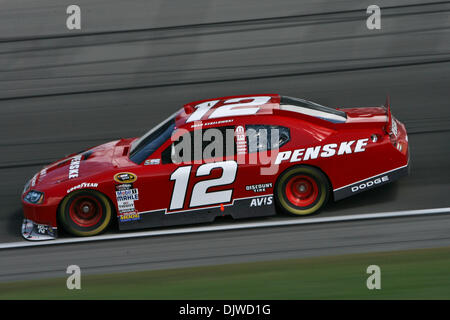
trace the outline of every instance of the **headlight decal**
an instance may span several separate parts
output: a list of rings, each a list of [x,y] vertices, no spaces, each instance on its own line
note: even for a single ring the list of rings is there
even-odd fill
[[[44,194],[41,192],[33,190],[30,190],[26,195],[24,199],[26,201],[33,204],[39,204],[43,202]]]

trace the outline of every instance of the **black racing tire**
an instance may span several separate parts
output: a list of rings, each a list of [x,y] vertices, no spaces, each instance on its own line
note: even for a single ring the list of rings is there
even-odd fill
[[[277,180],[275,188],[275,200],[279,208],[285,213],[295,216],[301,216],[310,215],[316,213],[323,208],[328,201],[330,194],[330,184],[325,174],[317,168],[303,165],[292,167],[281,173]]]
[[[97,235],[106,230],[112,219],[113,208],[108,198],[103,194],[94,190],[86,189],[73,192],[64,198],[59,206],[58,215],[59,221],[64,229],[71,234],[78,236],[92,236]]]

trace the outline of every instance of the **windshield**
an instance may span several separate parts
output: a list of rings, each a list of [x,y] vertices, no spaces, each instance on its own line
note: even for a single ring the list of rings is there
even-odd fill
[[[132,144],[129,159],[138,164],[142,163],[146,159],[152,154],[166,141],[171,137],[171,135],[175,128],[175,114],[170,117],[148,132],[140,138],[134,141]]]

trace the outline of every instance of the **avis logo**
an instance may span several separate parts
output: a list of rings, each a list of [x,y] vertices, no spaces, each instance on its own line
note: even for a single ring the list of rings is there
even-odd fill
[[[259,207],[265,205],[271,205],[273,202],[273,196],[264,196],[266,197],[261,197],[252,199],[251,204],[250,202],[250,207]]]

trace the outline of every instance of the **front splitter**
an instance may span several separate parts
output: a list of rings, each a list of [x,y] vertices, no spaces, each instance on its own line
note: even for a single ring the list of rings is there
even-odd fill
[[[36,223],[28,219],[24,219],[22,225],[22,235],[26,240],[37,241],[48,240],[52,240],[57,238],[57,228],[52,227],[47,225],[41,224]]]

